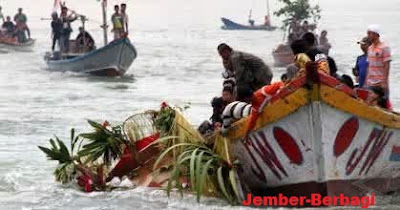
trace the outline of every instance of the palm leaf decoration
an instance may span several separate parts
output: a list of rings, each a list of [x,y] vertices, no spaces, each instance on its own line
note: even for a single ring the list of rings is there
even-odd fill
[[[54,160],[60,162],[57,168],[54,172],[55,177],[57,182],[58,181],[64,184],[70,182],[73,178],[76,171],[76,165],[75,161],[79,162],[79,158],[73,154],[75,146],[79,139],[79,136],[75,137],[75,130],[71,128],[71,133],[70,142],[71,140],[70,151],[67,147],[64,142],[60,140],[56,135],[54,139],[49,140],[51,147],[49,148],[38,146],[39,149],[45,153],[49,160]]]
[[[236,204],[238,200],[237,180],[233,177],[235,173],[235,168],[226,163],[223,159],[210,148],[200,143],[182,143],[170,146],[163,151],[156,161],[153,168],[155,170],[159,167],[160,161],[175,149],[183,150],[183,151],[172,164],[172,168],[168,182],[167,189],[166,189],[169,196],[173,188],[177,188],[182,195],[183,191],[182,184],[180,180],[180,176],[186,176],[190,181],[190,188],[196,195],[197,201],[199,202],[202,195],[207,194],[205,195],[215,194],[225,198],[230,204]]]
[[[79,136],[90,142],[84,145],[78,153],[79,157],[85,157],[85,163],[92,162],[102,158],[104,165],[110,165],[112,160],[114,160],[122,156],[124,151],[123,152],[124,146],[132,147],[131,141],[126,140],[122,132],[122,126],[116,126],[109,129],[99,123],[89,120],[87,122],[94,128],[94,132],[81,134]]]
[[[204,139],[187,121],[181,114],[179,109],[163,105],[155,120],[156,128],[161,131],[163,137],[152,143],[165,146],[155,162],[153,168],[154,172],[157,173],[159,168],[171,168],[167,186],[168,196],[174,187],[183,195],[183,189],[181,181],[182,176],[186,177],[190,182],[189,186],[192,192],[196,194],[197,201],[199,202],[202,195],[218,195],[225,198],[230,204],[237,204],[239,194],[237,184],[235,167],[227,163],[221,156],[214,152],[211,148],[207,147]],[[169,166],[161,166],[161,161],[167,157],[172,157],[174,161]]]

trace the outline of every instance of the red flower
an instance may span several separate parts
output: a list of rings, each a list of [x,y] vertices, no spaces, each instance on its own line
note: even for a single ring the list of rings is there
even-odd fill
[[[165,102],[162,102],[161,104],[161,108],[167,108],[168,106],[169,105]]]
[[[82,176],[77,177],[78,183],[79,186],[83,187],[85,192],[91,192],[93,191],[91,186],[93,183],[93,182],[90,176],[86,174],[84,175],[80,175]]]
[[[104,121],[103,123],[103,127],[105,127],[109,126],[109,122],[108,121]]]

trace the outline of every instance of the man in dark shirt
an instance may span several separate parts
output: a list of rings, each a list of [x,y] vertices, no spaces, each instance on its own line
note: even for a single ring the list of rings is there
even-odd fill
[[[11,21],[11,17],[9,16],[7,16],[6,21],[3,23],[2,28],[6,29],[6,34],[10,36],[12,36],[15,30],[15,26],[13,22]]]
[[[85,31],[83,27],[80,27],[79,29],[79,33],[80,32],[76,38],[76,43],[78,48],[83,48],[87,49],[92,50],[95,45],[94,39],[92,37],[87,31]]]
[[[52,31],[52,51],[54,51],[56,43],[60,46],[60,40],[62,27],[62,23],[58,16],[56,12],[55,11],[52,15],[52,19],[53,19],[51,23]]]
[[[265,64],[263,60],[258,57],[251,54],[234,50],[224,43],[222,43],[217,48],[220,55],[223,60],[229,62],[232,71],[234,72],[237,86],[247,86],[251,88],[253,92],[257,90],[266,85],[270,84],[273,76],[271,69]]]
[[[323,52],[317,49],[315,45],[315,39],[316,41],[314,34],[310,32],[306,32],[302,37],[302,40],[304,40],[306,44],[307,51],[306,52],[307,56],[314,62],[317,54],[323,54]],[[339,78],[339,75],[337,73],[337,67],[335,62],[333,58],[327,55],[326,54],[328,62],[329,63],[330,75],[336,78]]]

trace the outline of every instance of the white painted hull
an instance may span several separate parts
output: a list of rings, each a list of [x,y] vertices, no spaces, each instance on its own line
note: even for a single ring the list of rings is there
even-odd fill
[[[400,129],[388,128],[376,123],[355,116],[337,109],[322,102],[317,101],[300,108],[295,112],[276,122],[267,125],[258,130],[251,133],[249,141],[245,143],[238,139],[234,141],[233,150],[243,167],[242,179],[252,189],[270,191],[275,188],[278,192],[285,192],[296,195],[308,195],[307,191],[331,195],[338,195],[342,193],[350,195],[362,195],[370,192],[385,193],[399,189],[400,154],[394,154],[395,149],[400,147]]]

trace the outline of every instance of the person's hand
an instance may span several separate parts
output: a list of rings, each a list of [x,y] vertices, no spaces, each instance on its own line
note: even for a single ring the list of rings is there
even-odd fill
[[[215,124],[214,122],[214,130],[218,131],[221,130],[222,124],[220,122],[216,122]]]
[[[359,76],[358,73],[358,72],[356,68],[352,68],[353,75],[355,76]]]
[[[389,88],[388,87],[387,83],[382,83],[381,86],[385,91]]]

